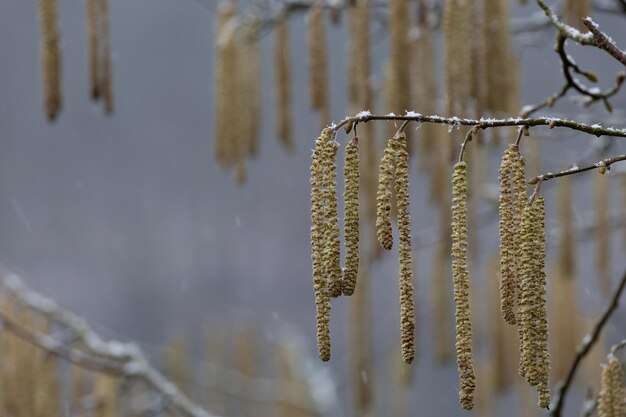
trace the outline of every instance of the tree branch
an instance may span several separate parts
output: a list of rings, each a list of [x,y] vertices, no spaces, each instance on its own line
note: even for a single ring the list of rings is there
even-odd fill
[[[531,127],[535,126],[564,127],[574,130],[599,136],[626,137],[626,129],[604,128],[598,124],[590,125],[570,120],[557,118],[545,117],[531,118],[485,119],[471,119],[455,117],[445,117],[434,115],[429,116],[412,112],[408,112],[404,115],[396,115],[392,114],[382,115],[374,115],[367,111],[357,114],[356,116],[348,117],[336,124],[329,126],[330,132],[336,132],[344,126],[350,123],[357,123],[366,122],[374,120],[397,121],[414,121],[420,123],[428,123],[443,124],[451,126],[475,126],[479,129],[510,126],[524,126]]]
[[[564,381],[560,383],[556,393],[553,398],[553,403],[550,408],[551,410],[550,414],[554,417],[560,417],[564,404],[565,398],[572,383],[579,365],[597,341],[603,329],[613,313],[617,309],[620,297],[626,285],[626,272],[625,272],[610,301],[605,310],[593,327],[591,332],[584,337],[581,343],[576,350],[576,355],[571,365],[568,373]]]
[[[589,30],[593,35],[595,42],[596,46],[604,50],[625,66],[626,66],[626,52],[617,47],[617,46],[613,40],[603,32],[599,30],[599,26],[591,18],[587,17],[588,18],[583,19],[583,23]]]
[[[626,160],[626,155],[621,155],[605,159],[604,159],[593,164],[582,167],[574,167],[569,169],[554,173],[550,172],[540,175],[534,177],[527,181],[530,184],[535,184],[549,180],[555,178],[576,174],[587,171],[595,169],[609,169],[612,164],[617,162]]]

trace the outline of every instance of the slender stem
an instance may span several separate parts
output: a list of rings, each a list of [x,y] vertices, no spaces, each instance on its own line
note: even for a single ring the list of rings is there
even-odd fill
[[[626,272],[625,272],[610,301],[605,310],[593,327],[591,332],[584,337],[581,343],[576,350],[576,355],[571,365],[568,373],[564,381],[560,383],[553,400],[550,413],[552,417],[560,417],[562,412],[566,395],[574,379],[577,370],[580,364],[598,340],[600,334],[613,313],[618,308],[619,299],[626,285]]]
[[[464,153],[467,146],[467,143],[472,141],[473,137],[477,132],[478,129],[475,125],[474,127],[470,129],[467,133],[463,142],[462,143],[458,161],[461,162],[463,161]]]
[[[534,184],[538,182],[546,181],[551,179],[579,173],[591,170],[600,168],[604,166],[608,170],[613,163],[626,160],[626,155],[620,155],[610,158],[608,158],[587,166],[569,169],[554,173],[550,172],[531,178],[527,183]]]
[[[547,117],[529,118],[485,119],[473,119],[454,117],[446,117],[434,115],[423,115],[415,113],[409,113],[405,115],[376,115],[368,113],[364,113],[356,116],[348,117],[336,124],[330,126],[329,128],[332,132],[336,132],[348,123],[353,122],[365,122],[377,120],[394,121],[394,120],[413,121],[420,123],[427,123],[444,124],[452,126],[475,126],[480,129],[511,126],[527,126],[529,127],[538,126],[563,127],[599,136],[626,137],[626,129],[605,128],[597,124],[589,125],[571,120],[565,119]]]

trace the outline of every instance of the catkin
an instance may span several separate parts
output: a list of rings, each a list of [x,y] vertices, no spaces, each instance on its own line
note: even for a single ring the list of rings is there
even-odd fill
[[[61,86],[61,74],[62,68],[61,59],[58,8],[57,0],[38,0],[38,10],[41,34],[40,43],[44,105],[46,115],[49,121],[54,121],[58,115],[62,105]]]
[[[324,199],[323,190],[325,173],[323,163],[326,144],[330,139],[330,132],[326,128],[316,141],[312,156],[310,184],[311,184],[311,223],[312,268],[314,285],[316,312],[317,341],[319,358],[327,362],[330,358],[330,306],[328,286],[323,264],[323,252],[325,244]]]
[[[98,405],[95,410],[94,417],[117,417],[118,413],[119,390],[117,377],[102,373],[97,375],[95,380],[94,393]]]
[[[345,181],[344,198],[344,208],[345,212],[344,223],[344,235],[346,250],[346,266],[343,272],[342,291],[344,295],[353,295],[355,288],[358,274],[359,258],[359,167],[358,144],[358,138],[354,137],[347,146],[345,152],[344,177]]]
[[[287,19],[282,19],[277,25],[275,35],[276,35],[274,57],[276,93],[276,116],[277,136],[281,144],[285,150],[289,151],[293,149],[291,104],[292,102],[291,79],[291,57],[289,41],[289,28]]]
[[[86,11],[87,33],[88,41],[89,67],[91,94],[92,99],[97,100],[100,96],[100,86],[98,48],[99,43],[98,36],[99,29],[98,24],[98,0],[86,0]]]
[[[456,305],[455,317],[456,321],[456,343],[457,361],[460,380],[460,403],[464,409],[472,409],[474,404],[475,377],[472,354],[472,327],[470,317],[469,292],[469,274],[467,260],[467,171],[465,162],[459,162],[454,165],[452,181],[453,189],[452,224],[452,265],[454,288],[454,297]]]
[[[602,366],[601,383],[601,389],[599,393],[598,404],[598,412],[600,417],[622,417],[626,416],[626,404],[624,400],[626,396],[626,389],[624,385],[624,372],[621,363],[613,353],[608,355],[608,362]]]
[[[327,76],[327,62],[326,39],[323,8],[317,1],[310,7],[308,18],[308,40],[309,74],[310,104],[312,108],[321,111],[322,124],[329,122],[330,115],[329,110],[327,85],[328,81]]]
[[[335,161],[338,149],[338,143],[332,139],[325,143],[324,149],[323,160],[324,179],[323,184],[325,232],[323,258],[323,267],[329,283],[329,295],[336,298],[342,294],[342,274],[340,260],[340,235],[338,218],[336,188],[336,165]]]
[[[539,406],[546,409],[550,400],[548,385],[549,373],[548,331],[546,307],[545,244],[545,206],[543,197],[539,195],[532,204],[527,204],[523,212],[523,219],[520,232],[522,254],[520,260],[521,273],[520,290],[520,310],[519,314],[521,342],[520,347],[520,373],[531,386],[536,386],[539,393]]]
[[[100,18],[100,38],[102,42],[102,63],[101,80],[100,82],[105,114],[109,115],[113,113],[114,106],[113,104],[112,81],[112,64],[110,40],[109,7],[109,0],[100,0],[99,3],[100,8],[99,12]]]
[[[388,142],[384,151],[384,155],[379,166],[379,174],[377,194],[377,211],[376,218],[377,238],[379,243],[384,249],[388,250],[392,249],[393,241],[391,219],[390,215],[391,209],[392,188],[395,159],[395,154],[393,141],[396,140],[392,137]]]
[[[215,153],[218,161],[223,167],[231,166],[235,158],[234,145],[236,134],[236,121],[233,116],[237,103],[236,85],[237,55],[234,31],[234,22],[236,10],[232,2],[224,1],[218,6],[217,27],[216,66],[216,95],[215,99],[216,107]]]
[[[401,343],[403,360],[407,363],[411,363],[415,355],[415,318],[413,289],[413,264],[411,252],[411,236],[409,206],[409,156],[407,148],[407,141],[405,133],[401,131],[395,140],[396,153],[395,184],[399,240],[400,277],[399,282],[400,289],[401,321]]]
[[[500,266],[501,282],[500,286],[501,306],[501,311],[504,319],[508,324],[516,325],[515,313],[514,309],[515,305],[516,291],[517,284],[515,274],[515,247],[514,238],[515,230],[513,229],[515,208],[513,198],[513,191],[511,175],[512,171],[512,152],[516,152],[516,145],[511,145],[505,152],[502,159],[499,171],[500,194],[499,199],[499,210],[500,218],[499,222],[500,244]]]

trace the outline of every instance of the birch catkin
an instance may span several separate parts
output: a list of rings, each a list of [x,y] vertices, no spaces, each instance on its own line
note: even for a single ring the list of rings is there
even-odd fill
[[[626,389],[624,385],[624,373],[621,363],[612,352],[608,357],[608,362],[602,366],[601,385],[601,389],[599,393],[598,404],[598,412],[600,417],[622,417],[626,416],[626,404],[624,400],[626,395]]]
[[[500,221],[499,219],[501,282],[500,286],[501,304],[501,310],[504,320],[508,323],[513,325],[516,324],[515,314],[514,310],[517,284],[515,274],[515,256],[514,231],[513,227],[514,221],[514,208],[512,181],[511,176],[512,152],[515,152],[516,145],[512,145],[505,152],[502,159],[499,171],[500,194],[499,201],[499,207]]]
[[[409,200],[409,157],[405,132],[400,132],[394,139],[395,143],[396,161],[395,175],[396,179],[395,183],[399,240],[400,276],[399,280],[401,313],[401,343],[403,360],[407,363],[411,363],[415,355],[415,317],[413,291],[413,265],[411,251]]]
[[[344,295],[353,295],[355,288],[358,274],[359,258],[359,167],[358,144],[358,138],[354,137],[349,143],[346,148],[345,154],[344,175],[345,180],[344,199],[344,207],[345,211],[344,224],[344,235],[346,250],[346,266],[343,272],[342,291]]]
[[[325,143],[323,157],[323,200],[325,229],[323,259],[323,267],[329,283],[329,295],[336,298],[342,294],[342,274],[340,262],[340,236],[338,218],[336,190],[336,165],[335,161],[338,149],[338,145],[332,137]]]
[[[325,235],[324,213],[322,189],[324,178],[323,162],[325,145],[330,139],[330,133],[326,128],[315,142],[310,170],[311,198],[311,223],[312,268],[315,297],[318,354],[321,360],[326,361],[330,360],[330,304],[326,278],[324,274],[323,263],[323,254]]]
[[[44,108],[49,121],[54,121],[58,115],[62,105],[61,86],[61,73],[62,69],[61,58],[57,0],[38,0],[38,9],[41,33],[40,44],[42,76]]]
[[[465,162],[459,162],[454,165],[452,181],[453,187],[452,226],[452,266],[454,286],[454,297],[456,305],[455,317],[456,321],[456,341],[457,361],[460,380],[460,403],[464,409],[472,409],[474,404],[475,377],[472,353],[472,327],[470,317],[469,292],[469,274],[467,260],[467,171]]]
[[[379,243],[384,249],[389,250],[392,248],[393,242],[392,230],[390,213],[391,207],[392,188],[395,159],[395,151],[393,147],[394,137],[389,140],[379,167],[379,174],[377,194],[377,213],[376,218],[377,238]]]

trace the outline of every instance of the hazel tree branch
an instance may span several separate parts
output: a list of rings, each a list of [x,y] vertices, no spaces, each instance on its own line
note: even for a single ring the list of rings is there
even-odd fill
[[[604,50],[625,66],[626,66],[626,52],[617,47],[614,41],[608,36],[604,33],[599,30],[599,26],[591,18],[587,17],[588,18],[583,19],[583,23],[592,34],[595,41],[596,46]],[[626,2],[621,3],[624,4],[626,8]]]
[[[454,117],[446,117],[434,115],[424,115],[413,112],[408,112],[404,115],[396,115],[392,113],[385,115],[376,115],[372,114],[368,111],[364,111],[354,116],[346,118],[336,124],[331,125],[327,128],[334,134],[340,129],[345,126],[377,120],[388,121],[414,121],[420,123],[429,123],[442,124],[452,126],[474,126],[478,129],[485,129],[498,127],[515,126],[521,126],[532,127],[536,126],[563,127],[597,136],[626,137],[626,129],[606,128],[598,124],[590,125],[566,119],[548,117],[528,118],[516,117],[518,118],[496,119],[489,118],[473,119]]]
[[[611,316],[617,308],[619,303],[619,299],[626,285],[626,271],[613,294],[610,301],[605,310],[593,327],[590,333],[585,336],[576,350],[576,355],[571,365],[565,380],[558,384],[557,391],[553,397],[553,401],[550,408],[550,415],[553,417],[560,417],[562,412],[567,393],[572,384],[578,368],[580,364],[598,340],[601,333]]]
[[[611,165],[617,162],[626,160],[626,155],[619,155],[599,161],[591,165],[580,167],[575,166],[569,169],[554,173],[550,172],[536,176],[527,181],[530,184],[535,184],[555,178],[576,174],[587,171],[597,169],[602,173],[610,168]]]

